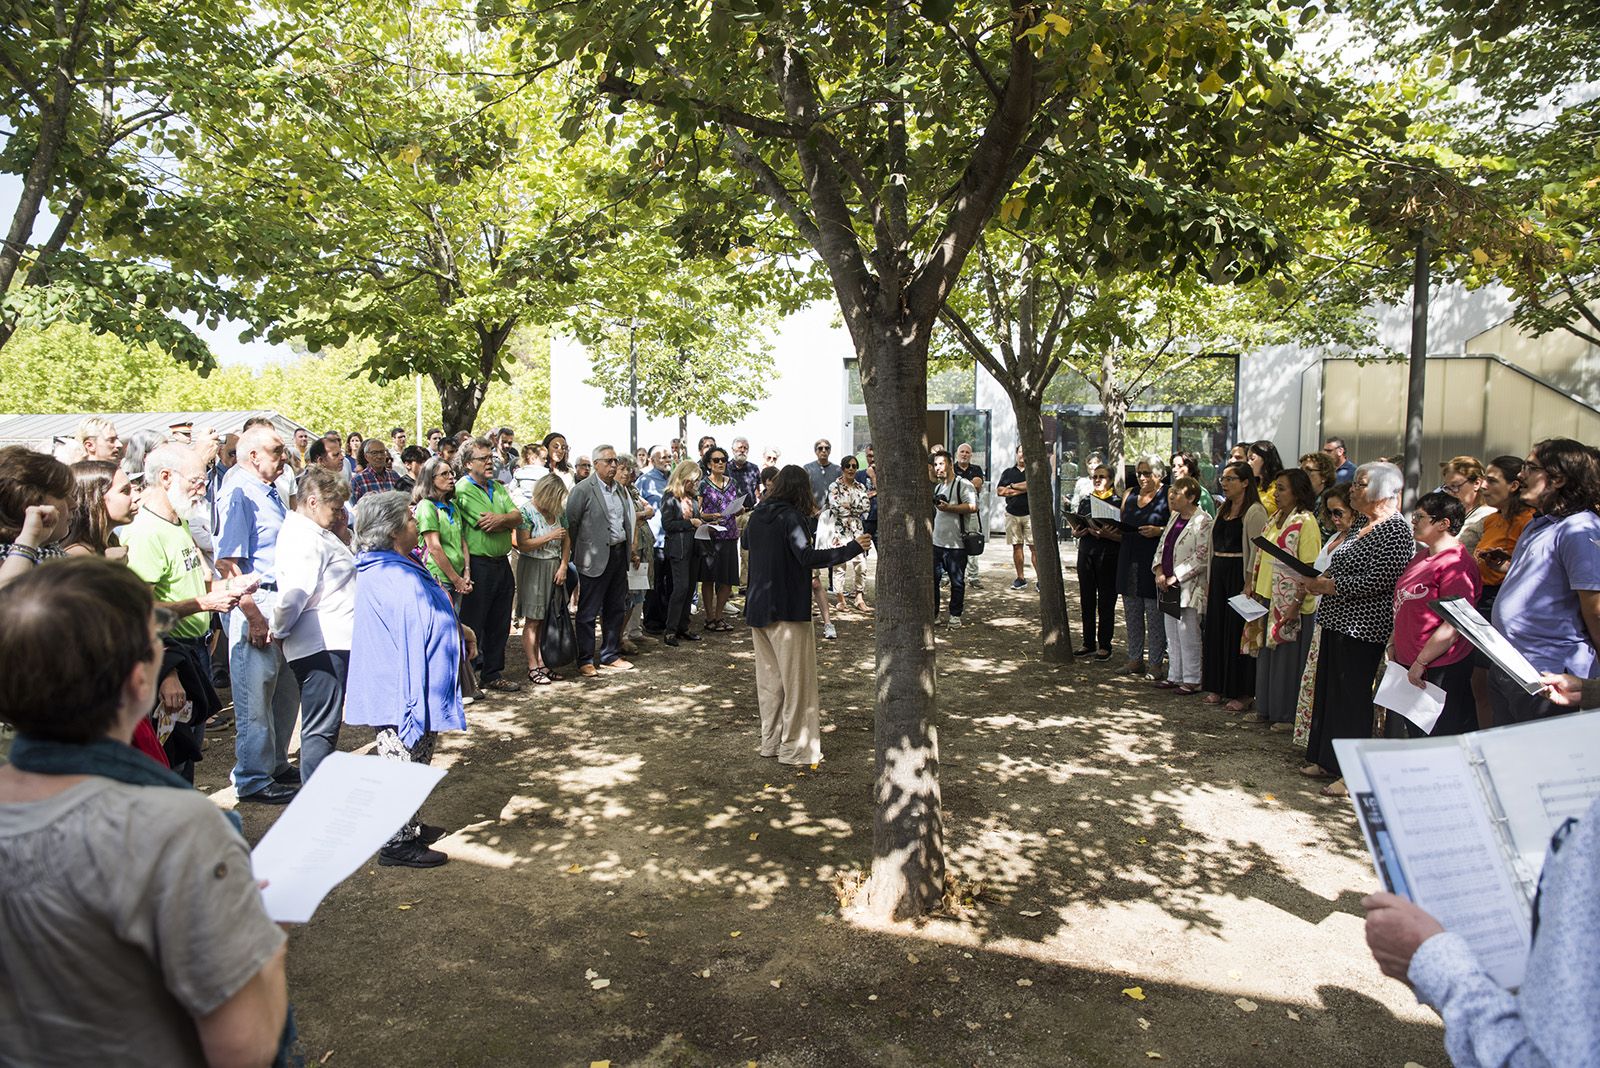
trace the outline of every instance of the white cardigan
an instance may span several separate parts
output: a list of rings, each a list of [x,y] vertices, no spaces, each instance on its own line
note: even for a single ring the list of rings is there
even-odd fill
[[[276,545],[278,591],[271,621],[271,634],[282,641],[285,659],[295,661],[325,650],[342,651],[350,650],[354,623],[356,562],[353,553],[332,533],[295,511],[286,515]]]
[[[1180,604],[1182,608],[1194,608],[1204,612],[1209,575],[1210,535],[1211,517],[1197,508],[1178,535],[1174,546],[1173,559],[1173,576],[1180,584]],[[1161,572],[1162,549],[1171,530],[1180,517],[1173,511],[1157,542],[1156,556],[1152,566],[1153,572],[1159,576]]]

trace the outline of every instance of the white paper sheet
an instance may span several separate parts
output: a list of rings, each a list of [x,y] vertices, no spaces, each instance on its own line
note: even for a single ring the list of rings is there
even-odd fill
[[[1243,618],[1247,623],[1263,617],[1268,614],[1269,608],[1246,594],[1241,593],[1230,597],[1227,602],[1234,612]]]
[[[1531,940],[1529,917],[1525,902],[1505,860],[1468,755],[1455,738],[1393,743],[1366,747],[1362,759],[1403,862],[1405,877],[1415,902],[1468,942],[1483,967],[1502,987],[1513,988],[1521,985]]]
[[[1421,690],[1410,682],[1406,668],[1393,661],[1387,661],[1383,676],[1374,698],[1374,703],[1404,717],[1426,734],[1431,734],[1443,710],[1446,695],[1442,688],[1428,682]]]
[[[1122,514],[1120,510],[1101,499],[1090,495],[1090,513],[1092,518],[1107,520],[1120,523],[1122,519]]]
[[[337,751],[329,755],[253,851],[251,864],[256,878],[270,883],[261,893],[268,913],[275,922],[306,923],[326,895],[372,856],[417,810],[445,773],[443,768]]]
[[[628,590],[633,591],[648,591],[651,587],[647,566],[643,563],[631,565],[628,575]]]
[[[1596,797],[1600,797],[1600,711],[1562,716],[1481,732],[1472,737],[1486,763],[1495,793],[1506,818],[1506,825],[1530,886],[1536,886],[1553,832],[1569,817],[1583,818]]]
[[[711,540],[714,527],[709,523],[704,523],[695,529],[694,540]]]

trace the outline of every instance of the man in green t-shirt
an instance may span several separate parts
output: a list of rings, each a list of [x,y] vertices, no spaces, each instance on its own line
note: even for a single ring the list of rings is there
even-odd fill
[[[514,576],[507,558],[512,546],[512,534],[524,521],[504,486],[492,476],[493,445],[480,436],[461,445],[463,475],[456,484],[455,507],[466,536],[472,587],[461,599],[460,621],[476,633],[479,643],[479,661],[474,665],[481,673],[481,686],[488,691],[518,692],[521,685],[502,676],[515,596]]]
[[[206,489],[206,465],[201,455],[191,448],[169,443],[151,452],[145,460],[145,483],[140,512],[121,535],[129,568],[152,587],[157,604],[177,617],[167,636],[168,649],[192,658],[198,670],[191,675],[197,685],[209,686],[211,664],[205,641],[211,625],[211,613],[232,610],[243,590],[231,592],[226,582],[210,583],[203,558],[192,537],[186,518]],[[186,691],[177,670],[167,670],[157,690],[163,713],[176,716],[194,696]],[[197,733],[201,724],[189,724],[183,729]],[[214,709],[214,698],[204,703]]]

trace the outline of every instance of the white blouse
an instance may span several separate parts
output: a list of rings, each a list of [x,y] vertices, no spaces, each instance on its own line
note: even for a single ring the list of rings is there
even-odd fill
[[[271,621],[271,634],[282,641],[285,658],[292,662],[325,650],[349,651],[353,632],[356,584],[355,556],[336,536],[296,511],[286,516],[278,538],[276,551],[278,592]]]

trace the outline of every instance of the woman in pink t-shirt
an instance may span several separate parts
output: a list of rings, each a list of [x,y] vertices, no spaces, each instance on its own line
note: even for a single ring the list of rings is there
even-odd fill
[[[1445,707],[1431,734],[1435,736],[1464,733],[1477,727],[1476,710],[1471,688],[1471,644],[1429,605],[1440,598],[1459,597],[1474,605],[1482,585],[1475,559],[1458,538],[1467,517],[1462,503],[1451,495],[1436,491],[1421,497],[1412,516],[1412,532],[1423,548],[1401,576],[1395,591],[1395,622],[1391,645],[1391,659],[1408,670],[1408,679],[1418,687],[1431,682],[1445,691]],[[1423,737],[1419,729],[1396,715],[1389,716],[1390,725],[1402,724],[1406,736]]]

